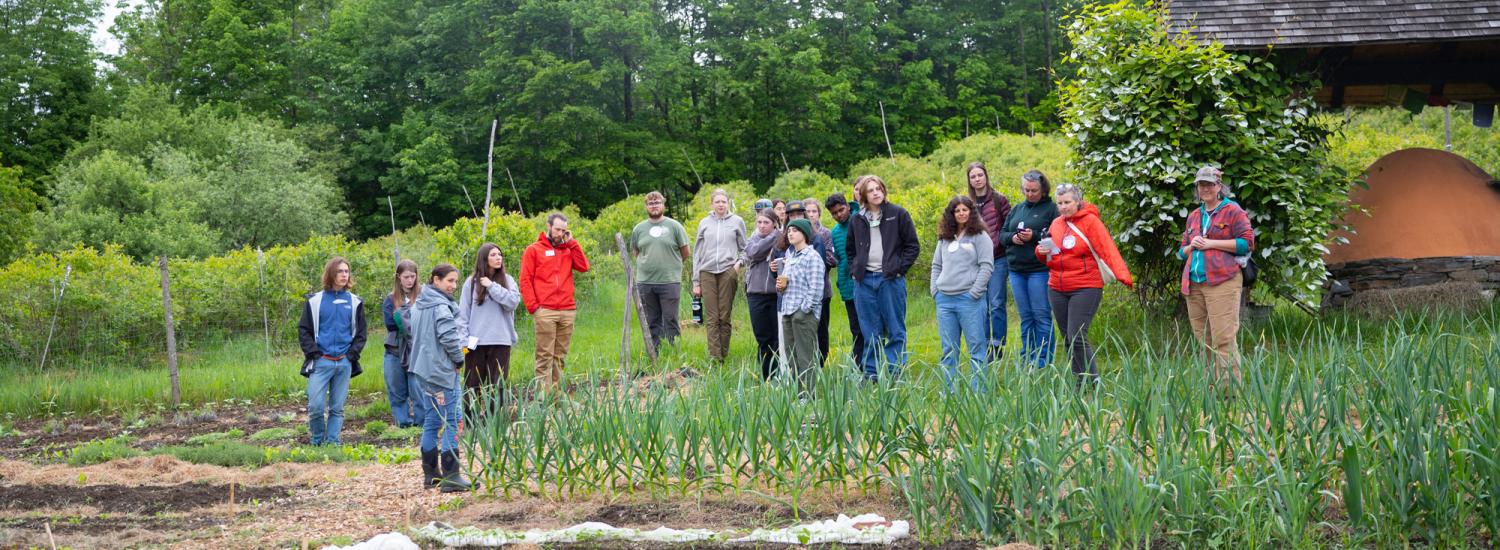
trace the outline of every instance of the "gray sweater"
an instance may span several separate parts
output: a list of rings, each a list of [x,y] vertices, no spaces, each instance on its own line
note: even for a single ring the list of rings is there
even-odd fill
[[[455,319],[459,305],[450,296],[429,285],[423,285],[416,302],[412,308],[409,324],[413,338],[409,367],[409,371],[417,375],[423,383],[445,390],[450,390],[462,387],[459,371],[464,362],[463,344],[459,328]]]
[[[972,235],[963,235],[951,240],[940,241],[933,256],[930,275],[930,289],[934,296],[940,292],[947,295],[956,295],[966,293],[975,298],[982,298],[986,296],[991,275],[994,269],[993,243],[985,232]]]
[[[522,300],[518,284],[508,273],[505,277],[507,285],[503,286],[494,280],[488,288],[486,299],[483,305],[475,305],[475,295],[472,291],[473,277],[466,278],[459,290],[462,296],[459,301],[458,324],[460,332],[464,339],[464,345],[468,346],[470,340],[477,338],[476,345],[501,345],[514,346],[518,341],[515,326],[514,315]]]
[[[743,219],[732,213],[722,218],[711,213],[702,220],[697,228],[693,253],[692,283],[698,284],[701,272],[718,274],[743,264],[744,250],[747,243],[747,233],[745,224]]]
[[[769,261],[774,257],[776,245],[781,238],[781,230],[774,230],[764,236],[754,233],[749,236],[745,252],[748,269],[745,278],[746,294],[776,294],[775,283],[775,276],[770,270]]]

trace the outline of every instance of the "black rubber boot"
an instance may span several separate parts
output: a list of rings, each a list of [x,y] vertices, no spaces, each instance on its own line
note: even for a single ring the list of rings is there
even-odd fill
[[[436,486],[437,481],[441,478],[439,474],[439,452],[435,449],[422,449],[421,453],[422,467],[424,475],[422,489],[430,489]]]
[[[997,362],[1002,360],[1004,347],[1002,346],[990,345],[988,348],[988,362],[992,363]]]
[[[440,458],[442,470],[442,474],[439,486],[442,493],[468,492],[472,486],[462,476],[459,465],[458,454],[456,450],[442,451]]]

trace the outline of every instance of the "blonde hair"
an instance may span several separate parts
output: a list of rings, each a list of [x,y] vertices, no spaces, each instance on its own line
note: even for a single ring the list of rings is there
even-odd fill
[[[866,187],[871,184],[879,185],[888,196],[889,192],[888,186],[880,177],[870,174],[857,177],[855,185],[855,201],[863,207],[869,206],[865,196]]]

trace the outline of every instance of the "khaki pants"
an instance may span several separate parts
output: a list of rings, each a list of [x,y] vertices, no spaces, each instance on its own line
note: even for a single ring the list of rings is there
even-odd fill
[[[738,271],[732,268],[718,274],[700,272],[699,283],[702,293],[703,310],[702,314],[708,342],[709,357],[721,362],[727,357],[731,339],[731,329],[732,309],[738,286]]]
[[[1201,283],[1190,283],[1186,304],[1189,318],[1194,336],[1206,349],[1205,359],[1212,361],[1215,382],[1223,380],[1226,372],[1237,381],[1241,379],[1237,342],[1239,322],[1240,299],[1243,288],[1242,275],[1236,274],[1233,278],[1221,284],[1212,286]]]
[[[821,362],[816,331],[819,321],[819,317],[809,313],[798,312],[791,315],[786,315],[781,317],[785,334],[787,359],[790,375],[794,377],[801,392],[805,395],[810,393],[815,384]]]
[[[559,310],[539,309],[533,314],[535,333],[535,377],[539,384],[546,386],[558,384],[561,380],[564,363],[570,344],[576,316],[576,310]]]

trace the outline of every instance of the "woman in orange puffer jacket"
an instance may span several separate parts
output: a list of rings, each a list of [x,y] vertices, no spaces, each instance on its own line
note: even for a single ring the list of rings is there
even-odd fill
[[[1116,280],[1133,289],[1133,279],[1096,207],[1083,201],[1082,191],[1075,185],[1063,184],[1055,191],[1059,215],[1048,228],[1047,236],[1036,248],[1036,255],[1046,263],[1049,270],[1049,297],[1056,326],[1062,331],[1071,355],[1072,371],[1083,380],[1095,380],[1098,374],[1093,351],[1087,339],[1088,330],[1101,301],[1106,279],[1098,263],[1103,262]]]

